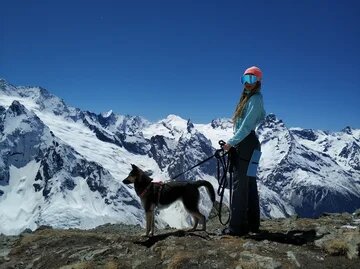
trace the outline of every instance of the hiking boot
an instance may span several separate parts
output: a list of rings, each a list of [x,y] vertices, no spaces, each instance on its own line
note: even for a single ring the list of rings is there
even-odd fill
[[[224,235],[239,236],[243,236],[248,234],[248,230],[236,231],[236,232],[227,227],[228,228],[225,228],[223,229],[221,234]]]
[[[250,232],[253,233],[259,233],[260,231],[260,229],[258,228],[250,228]]]

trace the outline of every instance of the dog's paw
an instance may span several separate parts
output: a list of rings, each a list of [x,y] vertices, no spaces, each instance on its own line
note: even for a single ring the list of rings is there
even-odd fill
[[[148,237],[149,238],[154,236],[154,233],[150,233],[150,234],[145,233],[140,235],[142,236],[140,237]]]

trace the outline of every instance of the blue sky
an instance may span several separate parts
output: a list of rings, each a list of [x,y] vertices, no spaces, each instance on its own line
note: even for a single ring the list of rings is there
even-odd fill
[[[360,75],[360,1],[323,0],[245,1],[178,0],[152,1],[64,0],[60,1],[2,0],[1,5],[0,28],[0,76],[15,85],[40,85],[65,100],[70,105],[98,113],[112,109],[116,113],[142,116],[152,121],[164,118],[169,114],[175,114],[198,123],[206,123],[218,117],[231,117],[241,93],[240,75],[249,66],[258,65],[264,72],[263,91],[266,113],[274,113],[285,122],[288,127],[298,127],[328,130],[339,130],[348,125],[360,129],[360,88],[358,82]]]

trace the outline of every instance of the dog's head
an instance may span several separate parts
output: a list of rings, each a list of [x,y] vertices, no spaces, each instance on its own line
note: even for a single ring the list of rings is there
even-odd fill
[[[152,181],[148,174],[153,174],[150,172],[145,172],[143,171],[135,165],[133,164],[131,164],[132,168],[131,172],[129,174],[123,181],[124,184],[133,184],[136,182],[140,183],[143,182],[147,182]]]
[[[131,163],[132,168],[131,172],[129,174],[123,181],[124,184],[132,184],[136,182],[134,181],[138,181],[141,176],[141,171],[136,165],[132,164]]]

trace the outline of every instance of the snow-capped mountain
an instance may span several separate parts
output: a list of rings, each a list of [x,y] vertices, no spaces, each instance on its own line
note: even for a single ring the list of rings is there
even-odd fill
[[[269,188],[274,191],[293,206],[297,214],[306,217],[313,217],[325,212],[332,212],[353,211],[360,207],[360,175],[359,170],[353,169],[353,167],[341,165],[341,162],[348,163],[359,162],[359,154],[355,154],[341,157],[341,152],[343,152],[342,145],[344,141],[352,141],[355,146],[348,151],[353,152],[358,148],[356,141],[360,136],[360,130],[354,131],[354,137],[342,132],[340,133],[329,134],[327,138],[324,137],[325,132],[293,128],[287,129],[283,122],[279,120],[273,115],[269,115],[264,123],[258,127],[258,131],[262,145],[263,154],[259,174],[261,181]],[[323,140],[332,140],[326,146],[328,150],[324,151],[321,145]],[[333,143],[335,139],[340,143]],[[315,142],[318,137],[321,141]]]
[[[101,224],[105,221],[124,221],[135,224],[143,221],[138,209],[140,205],[137,200],[133,199],[127,188],[120,183],[106,170],[99,164],[87,160],[77,152],[73,148],[56,137],[53,133],[40,119],[37,115],[24,107],[20,102],[15,100],[6,110],[2,107],[0,115],[0,151],[1,157],[0,192],[1,215],[0,213],[1,232],[10,233],[19,229],[34,228],[39,224],[46,224],[70,227],[90,227]]]
[[[0,79],[0,232],[9,234],[20,232],[27,227],[32,228],[44,224],[60,227],[74,227],[89,228],[107,222],[120,222],[144,225],[144,214],[134,190],[124,186],[121,182],[129,172],[131,162],[151,174],[155,181],[167,180],[213,154],[220,139],[227,140],[232,134],[232,125],[229,119],[217,119],[208,124],[196,124],[173,115],[154,123],[137,116],[117,115],[111,111],[97,114],[67,106],[64,101],[40,87],[16,87]],[[258,174],[262,217],[285,217],[296,213],[302,216],[317,216],[323,212],[350,211],[360,207],[360,130],[346,128],[340,132],[334,133],[296,128],[287,128],[283,122],[271,113],[257,129],[263,153]],[[190,220],[181,205],[177,204],[159,213],[159,225],[186,226]],[[215,159],[203,164],[178,179],[187,180],[205,179],[212,182],[217,189]],[[201,209],[206,212],[210,203],[205,194]]]

